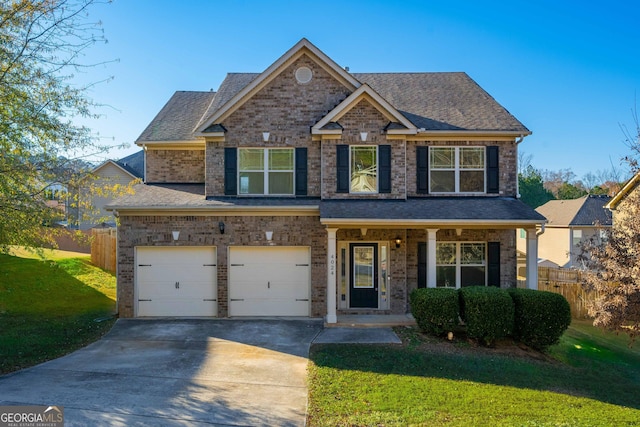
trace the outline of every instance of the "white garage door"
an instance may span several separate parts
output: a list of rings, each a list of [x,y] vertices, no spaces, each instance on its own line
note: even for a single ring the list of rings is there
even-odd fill
[[[306,247],[232,247],[229,251],[229,316],[310,316],[310,249]]]
[[[137,316],[216,316],[217,312],[216,259],[216,247],[136,247]]]

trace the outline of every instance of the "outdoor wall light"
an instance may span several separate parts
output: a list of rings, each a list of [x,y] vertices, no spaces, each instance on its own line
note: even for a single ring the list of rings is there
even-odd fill
[[[266,240],[270,242],[272,241],[273,234],[273,231],[267,231],[265,232]]]
[[[395,241],[396,248],[400,248],[400,246],[402,242],[401,238],[396,236]]]
[[[224,234],[225,230],[225,226],[224,222],[220,221],[218,225],[220,233],[220,234]]]
[[[268,142],[269,141],[270,133],[271,132],[264,132],[262,133],[263,139],[264,142]]]
[[[180,235],[180,231],[172,231],[172,236],[174,241],[177,241],[178,240]]]
[[[360,137],[362,142],[366,142],[367,141],[368,133],[369,132],[360,132]]]

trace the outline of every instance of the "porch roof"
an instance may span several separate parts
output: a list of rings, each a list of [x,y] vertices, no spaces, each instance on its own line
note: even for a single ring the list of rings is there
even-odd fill
[[[376,226],[393,227],[421,226],[502,227],[520,227],[529,228],[546,222],[546,218],[518,199],[503,197],[429,197],[427,198],[410,198],[406,200],[332,200],[322,201],[320,205],[321,222],[326,225],[345,226]]]

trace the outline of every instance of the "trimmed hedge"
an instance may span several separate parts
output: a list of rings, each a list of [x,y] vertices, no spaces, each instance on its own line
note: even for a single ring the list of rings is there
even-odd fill
[[[490,346],[497,340],[507,337],[512,333],[514,326],[514,304],[508,292],[496,287],[491,287],[474,286],[459,289],[461,312],[461,316],[467,327],[467,336],[478,340]]]
[[[446,288],[422,288],[411,291],[410,298],[411,311],[420,329],[424,332],[435,335],[441,335],[453,330],[458,324],[458,318],[460,310],[459,305],[459,297],[456,289]]]
[[[508,291],[514,303],[515,311],[515,319],[514,338],[537,350],[545,350],[551,345],[556,344],[571,322],[571,315],[570,306],[566,299],[560,294],[544,291],[540,291],[529,289],[509,289]]]

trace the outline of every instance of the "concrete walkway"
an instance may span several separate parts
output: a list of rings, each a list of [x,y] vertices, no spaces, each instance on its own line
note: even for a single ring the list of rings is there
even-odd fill
[[[298,319],[166,320],[119,319],[113,328],[103,339],[71,354],[0,378],[0,405],[55,405],[64,407],[65,426],[259,426],[303,426],[306,420],[307,398],[306,369],[311,342],[332,343],[352,342],[361,343],[400,342],[390,328],[324,328],[321,320]]]

